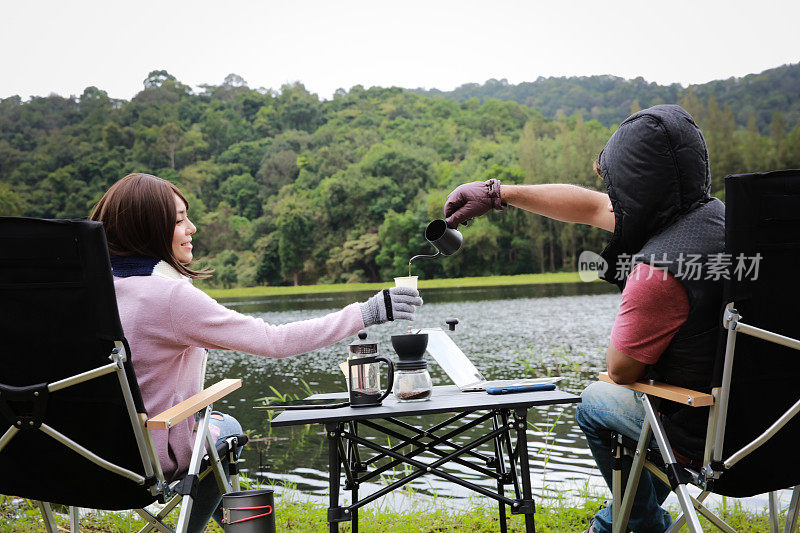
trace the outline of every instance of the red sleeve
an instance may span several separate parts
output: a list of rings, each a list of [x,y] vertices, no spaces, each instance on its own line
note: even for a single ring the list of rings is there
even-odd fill
[[[689,304],[686,292],[681,283],[667,272],[644,264],[638,264],[632,271],[627,280],[625,288],[622,293],[620,306],[611,334],[611,342],[614,347],[625,355],[645,364],[655,364],[689,315]]]

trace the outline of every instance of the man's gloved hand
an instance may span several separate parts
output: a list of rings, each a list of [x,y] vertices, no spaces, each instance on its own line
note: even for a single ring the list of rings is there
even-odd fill
[[[360,305],[361,312],[365,327],[399,319],[414,321],[415,307],[421,306],[423,302],[417,290],[409,287],[393,287],[381,291]]]
[[[488,212],[492,209],[501,210],[505,208],[506,204],[502,203],[500,195],[501,181],[493,178],[484,182],[476,181],[460,185],[448,195],[445,205],[445,215],[448,226],[454,228]]]

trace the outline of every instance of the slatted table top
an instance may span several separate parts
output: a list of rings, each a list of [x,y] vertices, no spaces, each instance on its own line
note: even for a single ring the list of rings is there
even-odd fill
[[[348,407],[299,410],[284,410],[270,422],[273,427],[320,423],[344,422],[379,418],[412,416],[451,412],[470,412],[480,410],[526,408],[537,406],[580,402],[579,396],[559,390],[492,395],[482,391],[474,392],[461,392],[455,385],[434,387],[430,401],[418,402],[398,402],[392,393],[383,402],[381,406],[356,408]],[[308,398],[340,398],[345,401],[349,395],[344,392],[313,395]]]

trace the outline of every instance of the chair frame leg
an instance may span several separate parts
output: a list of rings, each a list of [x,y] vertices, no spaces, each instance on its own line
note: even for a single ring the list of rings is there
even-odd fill
[[[229,461],[229,465],[233,465],[236,466],[234,473],[231,477],[231,490],[234,492],[239,492],[241,489],[239,472],[238,465],[236,465],[237,457],[236,459],[236,454],[232,448],[228,455]]]
[[[231,486],[228,481],[222,467],[221,460],[217,452],[215,441],[209,432],[206,432],[206,439],[207,447],[211,468],[216,478],[217,484],[222,494],[226,494],[231,492]]]
[[[197,431],[189,467],[188,475],[198,476],[200,472],[200,467],[205,454],[207,445],[211,468],[216,478],[220,490],[224,495],[232,491],[226,479],[214,441],[209,432],[209,426],[213,404],[200,411]],[[188,523],[193,504],[192,494],[185,494],[182,500],[180,512],[175,531],[181,533],[185,533],[188,527]]]
[[[208,430],[212,405],[210,405],[200,413],[197,436],[193,448],[192,459],[190,463],[189,473],[198,476],[198,480],[202,480],[208,474],[213,472],[222,493],[226,494],[234,490],[238,491],[240,486],[238,474],[234,474],[228,484],[214,441]],[[191,495],[175,495],[156,516],[144,509],[135,509],[135,512],[147,522],[138,533],[145,533],[155,529],[162,533],[185,532],[188,525],[188,519],[191,512],[193,501]],[[46,533],[60,533],[49,502],[33,500],[37,504],[44,523]],[[80,507],[69,506],[70,529],[71,533],[79,533]],[[164,524],[163,520],[180,502],[181,507],[178,523],[174,531]],[[208,453],[210,457],[210,467],[201,474],[199,470],[205,451],[204,443],[208,445]],[[229,456],[231,461],[235,460],[235,454],[231,452]]]
[[[47,533],[58,533],[58,528],[52,510],[49,503],[41,501],[35,500],[35,502],[39,508]]]
[[[772,491],[768,493],[768,512],[770,529],[770,533],[779,533],[779,514],[780,506],[778,498],[778,491]]]
[[[677,463],[663,428],[654,408],[649,396],[645,393],[642,397],[642,404],[646,415],[646,419],[650,422],[654,437],[665,465],[676,465]],[[697,533],[703,531],[698,517],[686,484],[680,483],[672,489],[678,498],[681,507],[686,518],[686,523],[691,533]]]
[[[169,512],[168,510],[162,517],[163,510],[155,515],[152,514],[144,509],[137,509],[134,511],[147,522],[137,533],[148,533],[153,530],[157,530],[161,533],[176,533],[163,523],[163,519]],[[170,511],[174,508],[174,504],[170,509]],[[179,496],[176,500],[180,501]]]
[[[71,506],[69,507],[70,529],[71,533],[80,533],[79,525],[80,517],[80,507]]]
[[[706,507],[704,506],[702,502],[691,496],[691,500],[695,509],[703,516],[719,529],[726,533],[739,533],[730,526]]]
[[[187,475],[192,475],[197,476],[199,472],[202,459],[205,454],[205,437],[208,432],[210,417],[212,406],[210,405],[200,412],[198,423],[197,435],[193,446],[193,450]],[[191,494],[185,494],[182,500],[180,512],[175,530],[176,532],[185,533],[188,527],[188,523],[193,504],[193,498]]]
[[[627,527],[633,503],[644,466],[646,455],[646,448],[651,436],[651,428],[648,418],[643,421],[642,429],[628,477],[624,495],[618,513],[614,514],[612,509],[612,533],[626,533]],[[616,491],[618,495],[619,490]]]
[[[623,456],[623,448],[620,442],[617,441],[614,454],[615,464],[612,473],[612,524],[614,519],[620,515],[622,477],[622,473],[621,464]]]
[[[798,504],[800,500],[800,485],[793,487],[793,489],[789,507],[787,511],[785,527],[784,528],[784,533],[792,533],[796,528],[798,516],[798,511],[799,507]]]

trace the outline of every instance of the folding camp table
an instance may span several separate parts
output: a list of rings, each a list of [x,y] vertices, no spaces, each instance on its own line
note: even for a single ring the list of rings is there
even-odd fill
[[[338,532],[338,522],[351,521],[353,533],[358,532],[358,509],[424,475],[435,475],[497,501],[502,532],[506,531],[506,504],[513,514],[525,514],[526,532],[534,533],[534,502],[532,494],[526,430],[528,409],[534,406],[580,402],[580,397],[560,390],[498,395],[490,395],[483,392],[462,392],[455,386],[435,387],[430,401],[399,403],[393,394],[386,398],[381,406],[356,408],[347,407],[300,410],[286,410],[271,421],[273,427],[309,424],[323,424],[327,433],[329,452],[329,499],[328,520],[331,532]],[[359,485],[399,465],[409,465],[413,471],[394,482],[359,500]],[[496,481],[496,492],[475,484],[443,470],[443,466],[451,461]],[[438,413],[455,413],[445,421],[422,428],[401,419],[408,417]],[[359,426],[369,428],[400,442],[390,447],[380,445],[378,440],[369,440],[359,436]],[[486,431],[466,444],[455,444],[454,439],[471,429],[485,426]],[[345,489],[352,492],[352,500],[349,506],[341,506],[339,499],[342,468],[345,474]],[[493,441],[493,453],[488,455],[479,451],[479,446]],[[415,458],[424,452],[439,457],[426,463]],[[346,393],[311,396],[311,398],[347,398]],[[361,460],[360,449],[370,450],[376,454],[365,460]],[[505,486],[513,486],[513,498],[505,496]],[[477,418],[465,420],[471,413],[481,412]],[[377,461],[389,459],[384,465],[376,466]]]

